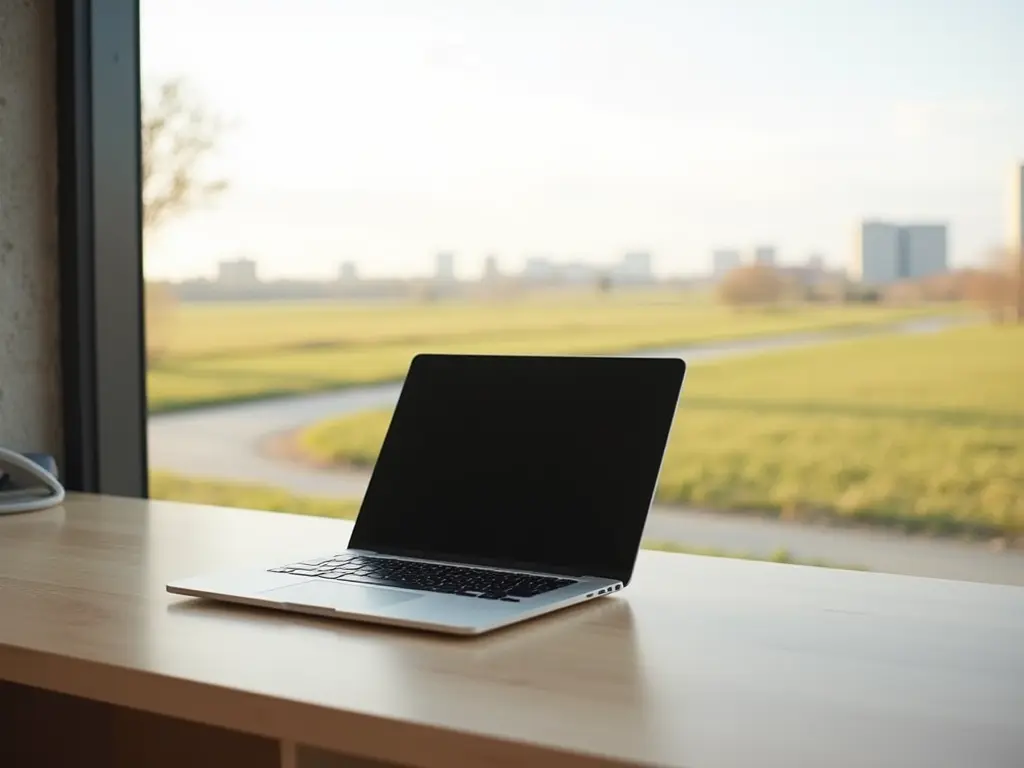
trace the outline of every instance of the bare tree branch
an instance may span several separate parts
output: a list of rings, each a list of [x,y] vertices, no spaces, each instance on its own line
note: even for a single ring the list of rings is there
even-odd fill
[[[214,117],[180,79],[162,83],[152,100],[146,100],[143,105],[141,130],[142,152],[143,223],[146,230],[153,229],[186,210],[211,199],[225,190],[228,184],[224,179],[210,179],[204,173],[204,165],[222,133],[222,123]]]

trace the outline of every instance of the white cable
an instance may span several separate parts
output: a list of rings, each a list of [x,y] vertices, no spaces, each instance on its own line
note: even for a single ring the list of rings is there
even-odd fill
[[[0,490],[0,515],[36,511],[62,504],[65,497],[65,490],[57,478],[43,467],[18,453],[4,448],[0,448],[0,469],[5,467],[19,471],[9,473],[17,480],[17,474],[24,474],[41,483],[42,487],[6,491]]]

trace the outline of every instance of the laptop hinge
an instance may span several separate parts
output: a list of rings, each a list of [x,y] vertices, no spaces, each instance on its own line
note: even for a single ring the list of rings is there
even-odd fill
[[[346,551],[364,555],[372,555],[386,557],[392,557],[413,560],[419,560],[441,562],[472,568],[478,568],[507,571],[514,571],[530,573],[541,573],[581,580],[586,579],[607,578],[609,577],[599,577],[588,574],[568,573],[561,573],[524,567],[489,565],[470,563],[462,563],[452,560],[441,560],[424,556],[416,555],[395,554],[371,550],[352,548],[348,547]]]

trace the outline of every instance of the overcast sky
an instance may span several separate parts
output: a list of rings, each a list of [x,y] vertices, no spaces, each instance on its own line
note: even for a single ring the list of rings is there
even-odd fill
[[[354,259],[366,275],[427,272],[438,249],[456,251],[463,274],[475,273],[488,252],[512,268],[530,254],[608,262],[625,249],[649,249],[663,274],[705,270],[713,247],[773,243],[790,262],[818,251],[835,265],[849,261],[856,222],[866,216],[950,221],[953,261],[967,264],[1005,237],[1009,168],[1024,157],[1024,43],[1024,1],[1001,0],[468,0],[142,0],[143,89],[168,77],[186,77],[216,112],[232,123],[214,160],[232,187],[215,207],[189,214],[147,241],[147,271],[154,276],[212,275],[217,260],[247,254],[258,259],[264,276],[333,276],[341,260]]]

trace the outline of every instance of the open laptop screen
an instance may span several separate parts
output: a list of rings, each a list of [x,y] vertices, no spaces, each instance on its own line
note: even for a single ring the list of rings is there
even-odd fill
[[[655,487],[686,367],[678,359],[445,355],[420,355],[412,362],[350,541],[350,547],[384,553],[629,580]]]

